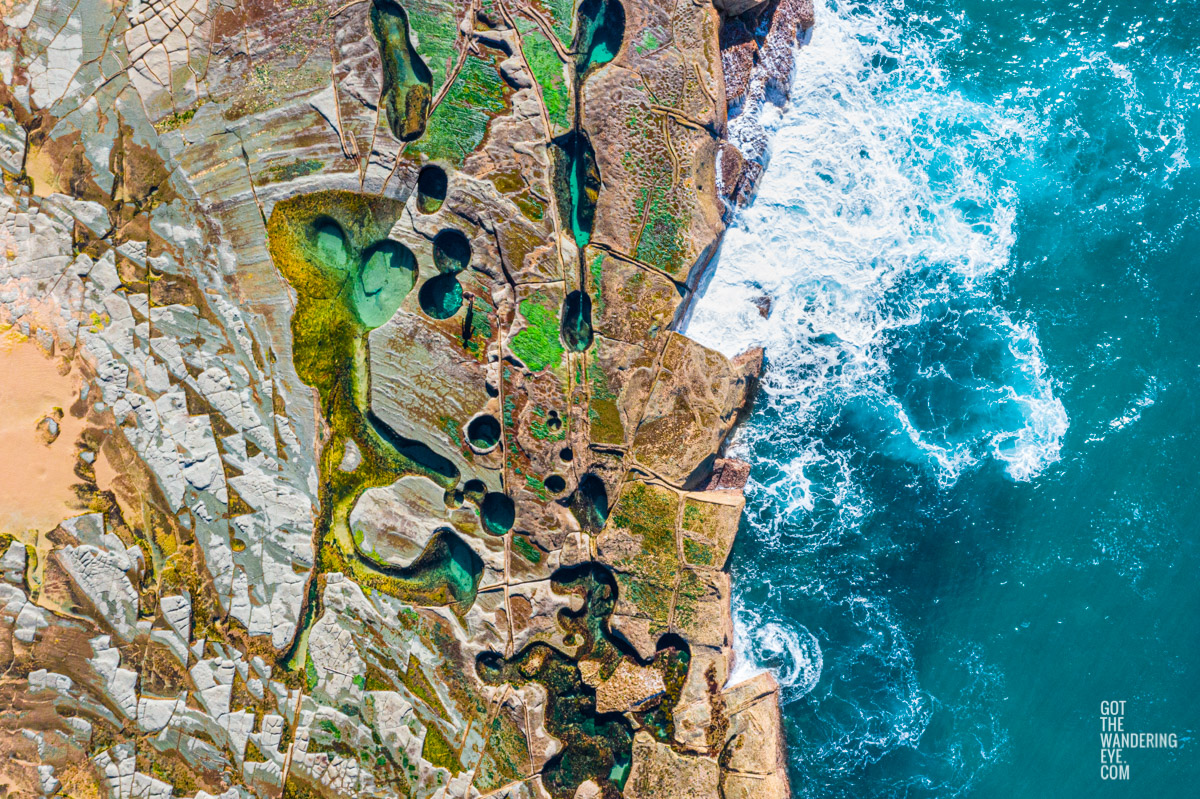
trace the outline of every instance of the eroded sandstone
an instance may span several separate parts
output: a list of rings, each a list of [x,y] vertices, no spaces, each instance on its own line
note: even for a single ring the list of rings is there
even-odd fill
[[[730,361],[672,331],[722,234],[728,199],[748,195],[754,136],[730,133],[729,114],[784,86],[792,64],[783,53],[811,22],[811,7],[791,0],[678,3],[673,0],[259,0],[235,5],[194,0],[30,0],[5,7],[0,65],[0,319],[50,393],[16,397],[13,436],[55,491],[34,501],[6,495],[0,542],[0,707],[0,779],[22,795],[552,797],[787,795],[776,687],[767,674],[732,686],[728,559],[741,515],[744,468],[720,457],[725,439],[753,394],[761,353]]]

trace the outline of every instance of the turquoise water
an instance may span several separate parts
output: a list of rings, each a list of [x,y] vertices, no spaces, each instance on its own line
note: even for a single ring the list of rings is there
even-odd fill
[[[758,198],[733,224],[686,332],[730,354],[761,344],[768,355],[762,393],[731,449],[753,463],[746,517],[733,559],[739,671],[772,668],[781,682],[794,794],[799,797],[1179,797],[1200,795],[1200,758],[1193,748],[1200,711],[1200,425],[1200,187],[1192,153],[1200,127],[1200,2],[842,2],[817,0],[817,29],[800,54],[792,101],[784,113],[767,117],[773,151]],[[1177,733],[1179,749],[1124,750],[1128,781],[1100,779],[1100,702],[1125,700],[1125,731]],[[768,319],[754,304],[770,298]]]

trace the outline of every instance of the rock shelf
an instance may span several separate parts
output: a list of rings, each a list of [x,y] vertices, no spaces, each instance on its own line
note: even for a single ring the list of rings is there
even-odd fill
[[[390,0],[200,4],[160,0],[123,7],[86,0],[10,8],[0,89],[1,320],[32,374],[57,373],[29,409],[28,439],[59,476],[53,500],[5,510],[7,519],[35,519],[0,531],[0,653],[9,705],[26,709],[0,728],[0,779],[19,795],[597,798],[777,799],[788,794],[775,687],[768,674],[732,685],[728,558],[742,512],[745,465],[721,456],[726,438],[752,396],[762,353],[730,360],[679,335],[674,327],[720,240],[730,205],[750,195],[759,157],[747,111],[787,82],[789,49],[812,16],[802,0],[700,2],[591,0]]]

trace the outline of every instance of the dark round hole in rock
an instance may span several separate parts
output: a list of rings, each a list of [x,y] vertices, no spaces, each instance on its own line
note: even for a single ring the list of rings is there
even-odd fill
[[[555,495],[560,494],[566,489],[566,480],[561,476],[556,474],[552,474],[545,479],[545,486],[548,491]]]
[[[549,411],[546,423],[548,428],[553,431],[559,431],[562,427],[562,421],[556,410]]]
[[[603,481],[597,475],[589,473],[583,477],[571,498],[569,506],[583,529],[594,534],[599,532],[603,529],[609,513],[607,490]]]
[[[495,417],[488,415],[482,415],[476,417],[469,422],[467,432],[470,442],[476,449],[487,450],[496,446],[500,440],[501,428],[499,421]]]
[[[491,533],[495,535],[503,535],[511,529],[515,521],[515,506],[512,499],[505,494],[497,492],[491,492],[484,496],[480,510],[484,527]]]
[[[437,234],[433,241],[433,254],[434,264],[440,272],[456,272],[464,270],[470,263],[472,251],[470,243],[464,234],[457,230],[447,229]]]
[[[446,319],[452,317],[461,307],[463,303],[463,291],[455,272],[441,274],[428,280],[423,284],[418,295],[418,301],[421,308],[427,315],[435,319]]]
[[[369,246],[362,252],[359,276],[364,293],[371,295],[377,294],[389,287],[389,283],[398,279],[407,281],[404,285],[403,291],[407,292],[411,287],[416,273],[416,261],[411,251],[402,244],[390,239],[385,239]]]
[[[590,297],[585,293],[577,290],[568,294],[564,303],[561,321],[561,332],[563,340],[572,351],[583,352],[589,348],[593,339],[593,333],[591,320],[592,304]]]
[[[560,459],[566,462],[571,462],[573,459],[573,450],[569,447],[565,447],[560,451],[559,455]]]
[[[446,173],[442,168],[435,165],[426,165],[419,173],[417,184],[417,200],[418,208],[422,213],[431,214],[439,210],[443,204],[446,197],[448,181]]]

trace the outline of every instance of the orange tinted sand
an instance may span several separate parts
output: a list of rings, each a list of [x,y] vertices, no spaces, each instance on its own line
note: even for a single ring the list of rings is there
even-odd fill
[[[76,459],[75,442],[84,428],[84,421],[71,416],[68,410],[78,397],[78,378],[76,374],[60,375],[57,361],[49,357],[33,342],[11,330],[0,336],[0,532],[9,533],[30,544],[38,538],[30,531],[48,532],[64,519],[81,513],[72,486],[79,481],[73,472]],[[48,446],[38,432],[38,422],[57,408],[63,409],[59,437]]]

